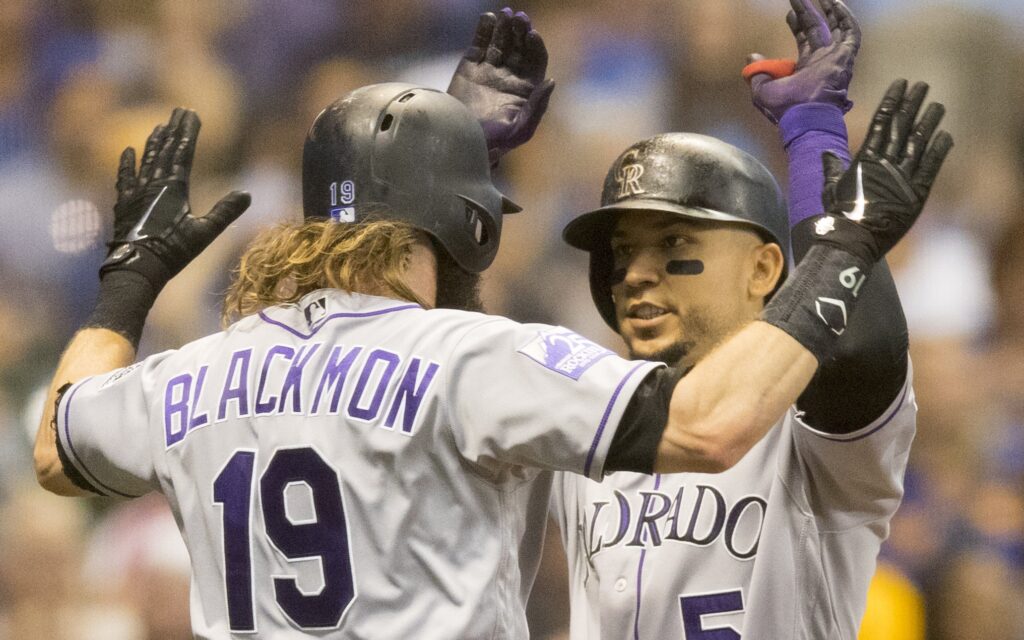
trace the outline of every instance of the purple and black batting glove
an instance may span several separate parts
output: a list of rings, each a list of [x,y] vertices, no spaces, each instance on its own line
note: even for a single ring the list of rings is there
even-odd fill
[[[97,306],[85,326],[110,329],[124,336],[137,346],[147,313],[163,286],[201,253],[224,229],[247,209],[251,200],[248,193],[236,191],[224,197],[203,217],[192,216],[189,200],[189,179],[201,120],[194,111],[179,108],[174,110],[168,123],[157,126],[146,142],[139,168],[135,168],[135,149],[127,147],[121,155],[116,186],[118,197],[115,205],[113,239],[107,244],[110,250],[100,269],[100,292]]]
[[[743,74],[750,82],[754,104],[772,123],[778,123],[789,108],[802,104],[828,104],[839,108],[844,114],[853,106],[847,95],[856,55],[860,46],[861,34],[857,21],[842,0],[819,0],[823,11],[819,11],[812,0],[790,0],[792,9],[787,16],[787,22],[796,40],[799,55],[790,75],[780,71],[782,61],[767,60],[759,54],[752,54]]]
[[[555,84],[553,80],[545,78],[548,59],[547,51],[541,36],[532,28],[528,15],[505,8],[496,14],[486,12],[480,16],[473,41],[457,67],[447,92],[463,102],[480,122],[486,136],[492,167],[507,152],[527,142],[533,135],[546,109]]]

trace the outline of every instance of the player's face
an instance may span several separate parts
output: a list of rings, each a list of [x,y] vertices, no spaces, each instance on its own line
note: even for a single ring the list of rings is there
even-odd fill
[[[763,296],[770,292],[781,268],[781,253],[776,245],[766,245],[756,233],[738,226],[689,220],[664,212],[641,211],[621,214],[611,240],[614,264],[611,288],[620,329],[632,357],[663,361],[673,365],[691,366],[717,343],[745,322],[755,318],[763,307]],[[774,277],[770,274],[772,260],[776,261]]]

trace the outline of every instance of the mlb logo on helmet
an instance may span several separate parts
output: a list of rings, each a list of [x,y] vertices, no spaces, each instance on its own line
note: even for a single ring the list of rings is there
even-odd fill
[[[344,222],[348,223],[355,222],[355,207],[334,207],[330,209],[330,219],[335,222]]]

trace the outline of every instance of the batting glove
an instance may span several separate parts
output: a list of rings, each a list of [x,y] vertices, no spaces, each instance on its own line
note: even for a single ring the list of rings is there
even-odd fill
[[[97,305],[84,327],[103,328],[120,333],[137,348],[148,312],[163,286],[206,248],[224,229],[247,209],[251,200],[248,193],[236,191],[221,199],[205,217],[192,216],[189,200],[189,179],[200,123],[196,112],[179,108],[174,110],[168,123],[156,127],[147,141],[139,168],[135,169],[135,150],[129,146],[121,154],[116,185],[118,196],[114,209],[114,231],[107,255],[100,268],[100,289]]]
[[[778,123],[787,109],[795,105],[814,103],[835,105],[845,113],[853,106],[847,95],[855,59],[861,40],[860,27],[847,6],[840,0],[820,0],[824,13],[820,12],[811,0],[790,0],[792,9],[787,15],[787,22],[796,40],[798,51],[798,60],[768,60],[759,54],[752,54],[748,59],[750,63],[743,69],[743,77],[749,81],[752,91],[753,104],[774,123]]]
[[[485,13],[480,16],[473,41],[457,67],[447,92],[463,102],[481,123],[487,141],[492,167],[507,152],[527,142],[534,134],[546,109],[555,85],[553,80],[545,78],[548,56],[542,37],[532,28],[528,15],[505,8],[497,14]]]
[[[815,222],[815,232],[821,242],[836,244],[872,262],[879,260],[906,234],[920,214],[936,177],[953,144],[952,136],[944,131],[935,132],[945,112],[943,104],[931,103],[918,121],[917,116],[928,90],[927,83],[919,82],[907,89],[907,80],[896,80],[890,86],[873,117],[866,140],[848,169],[844,170],[842,160],[830,153],[823,154],[825,182],[823,202],[827,214]]]
[[[100,270],[101,279],[116,271],[134,271],[144,276],[157,291],[205,249],[224,229],[247,209],[251,201],[248,193],[237,191],[231,193],[218,202],[205,217],[192,216],[189,200],[189,179],[198,135],[201,124],[195,111],[178,108],[174,110],[168,125],[158,125],[147,141],[137,174],[135,168],[135,149],[127,147],[121,155],[116,186],[118,197],[114,210],[114,236],[107,246],[111,249]]]

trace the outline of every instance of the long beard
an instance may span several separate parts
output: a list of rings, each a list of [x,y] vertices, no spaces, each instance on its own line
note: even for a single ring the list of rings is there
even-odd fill
[[[436,308],[454,309],[480,312],[484,311],[480,295],[480,275],[468,272],[459,267],[443,248],[435,243],[436,253],[438,259]]]

